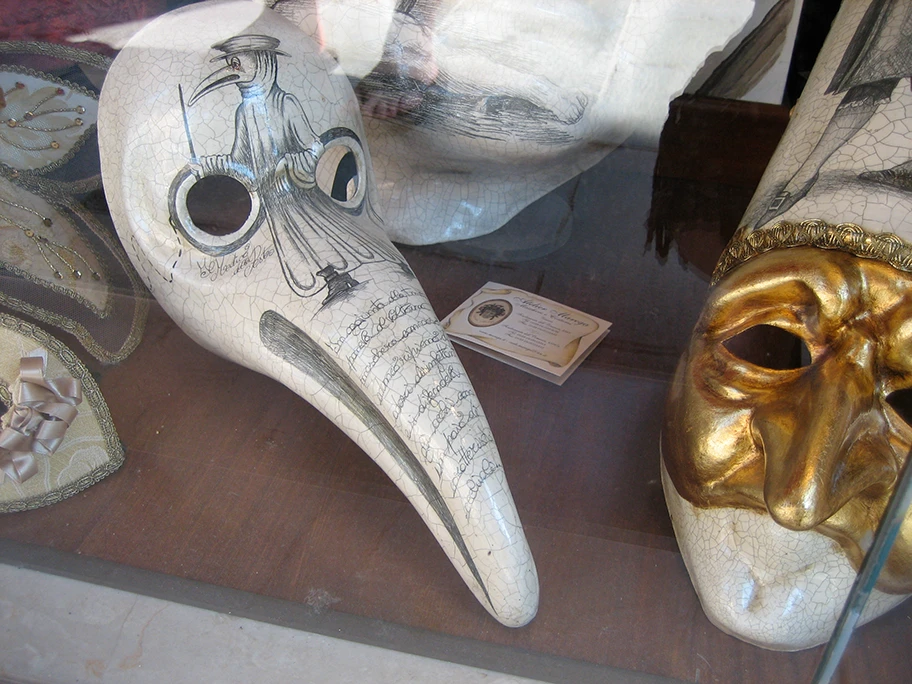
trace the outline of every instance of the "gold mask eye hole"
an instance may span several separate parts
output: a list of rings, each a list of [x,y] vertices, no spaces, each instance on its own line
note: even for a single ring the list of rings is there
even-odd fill
[[[811,362],[810,352],[801,337],[776,326],[761,324],[749,328],[726,340],[722,344],[735,357],[759,367],[770,370],[792,370],[808,366]]]
[[[891,407],[908,425],[912,426],[912,388],[907,388],[894,391],[887,395],[886,400]]]

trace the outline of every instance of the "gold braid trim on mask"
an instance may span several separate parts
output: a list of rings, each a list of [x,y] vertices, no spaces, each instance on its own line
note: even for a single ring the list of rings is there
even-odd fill
[[[862,258],[878,259],[902,271],[912,272],[912,247],[901,238],[891,233],[872,233],[853,223],[832,224],[818,219],[811,219],[799,222],[781,221],[757,230],[744,226],[738,229],[719,260],[712,277],[712,285],[716,284],[731,270],[747,260],[774,249],[797,247],[812,247],[841,250]]]

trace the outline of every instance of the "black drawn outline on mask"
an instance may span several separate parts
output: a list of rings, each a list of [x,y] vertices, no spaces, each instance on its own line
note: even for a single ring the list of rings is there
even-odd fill
[[[211,46],[222,54],[209,61],[225,60],[226,65],[207,76],[195,89],[188,102],[184,103],[182,86],[178,88],[191,160],[173,179],[169,192],[171,226],[197,249],[210,256],[223,257],[241,247],[265,224],[270,231],[286,282],[295,294],[307,298],[326,291],[322,306],[346,297],[359,283],[351,274],[361,266],[375,262],[388,262],[398,265],[406,277],[415,278],[402,256],[382,234],[381,223],[370,204],[366,158],[360,138],[351,128],[333,127],[317,136],[299,99],[278,85],[278,56],[289,56],[278,50],[279,39],[259,34],[240,34]],[[246,222],[229,236],[212,236],[194,226],[186,210],[186,193],[200,178],[210,175],[224,175],[239,181],[251,195],[252,208]],[[209,92],[232,84],[238,88],[242,99],[235,112],[235,138],[230,153],[198,156],[190,131],[188,109]],[[347,145],[357,162],[357,181],[363,189],[349,202],[331,197],[316,184],[317,165],[324,150],[337,145]],[[378,233],[374,236],[359,223],[372,222]],[[240,56],[245,56],[247,72]]]
[[[904,78],[912,78],[912,6],[899,0],[872,0],[847,46],[824,95],[842,94],[842,98],[808,156],[787,181],[776,186],[765,206],[759,206],[760,216],[751,224],[758,228],[774,220],[807,196],[819,179],[821,169],[828,160],[860,131],[882,107],[896,97],[896,87]],[[880,170],[870,168],[857,175],[859,181],[890,186],[905,193],[912,193],[912,159],[893,168]]]
[[[579,141],[579,134],[573,129],[584,118],[590,99],[580,91],[568,91],[539,73],[535,73],[519,58],[512,60],[510,66],[514,77],[533,78],[539,91],[552,95],[549,99],[515,86],[493,87],[455,77],[445,70],[435,71],[435,76],[415,75],[409,60],[420,60],[425,66],[434,64],[434,56],[426,47],[434,43],[436,17],[440,10],[440,0],[398,0],[384,47],[384,55],[377,67],[355,85],[366,117],[381,103],[381,111],[396,112],[393,117],[381,117],[402,125],[427,130],[439,135],[503,142],[517,139],[540,145],[568,145]],[[490,46],[477,38],[462,46],[463,57],[473,53],[490,61]],[[272,6],[278,8],[282,0],[273,0]]]

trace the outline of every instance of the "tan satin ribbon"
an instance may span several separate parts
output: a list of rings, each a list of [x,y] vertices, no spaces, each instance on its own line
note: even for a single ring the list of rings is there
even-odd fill
[[[78,414],[77,406],[82,400],[81,382],[67,375],[53,380],[46,379],[45,358],[38,356],[20,358],[20,368],[19,385],[10,414],[9,426],[0,432],[0,483],[5,475],[20,484],[39,472],[37,456],[49,456],[54,453],[63,441],[66,431]]]

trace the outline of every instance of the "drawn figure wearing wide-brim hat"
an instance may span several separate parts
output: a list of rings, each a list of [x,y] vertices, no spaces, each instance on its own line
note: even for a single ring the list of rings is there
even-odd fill
[[[208,76],[195,88],[186,105],[190,107],[212,91],[234,84],[243,98],[235,113],[235,138],[230,154],[202,156],[197,160],[199,176],[225,175],[237,178],[259,195],[261,217],[272,234],[286,280],[296,294],[307,297],[326,291],[326,304],[359,284],[349,273],[364,263],[386,261],[404,264],[401,256],[381,237],[371,236],[352,219],[365,213],[379,225],[369,206],[364,150],[356,133],[348,128],[332,128],[318,136],[298,99],[277,85],[278,56],[289,56],[279,49],[280,40],[268,35],[237,35],[211,47],[221,53],[210,61],[225,61],[225,65]],[[346,145],[357,164],[357,175],[350,195],[335,199],[316,185],[317,163],[325,150],[336,144]]]
[[[213,49],[220,50],[223,54],[212,58],[209,62],[217,62],[237,54],[262,51],[284,56],[289,56],[285,52],[278,50],[279,40],[270,36],[252,34],[235,36],[212,46]]]

